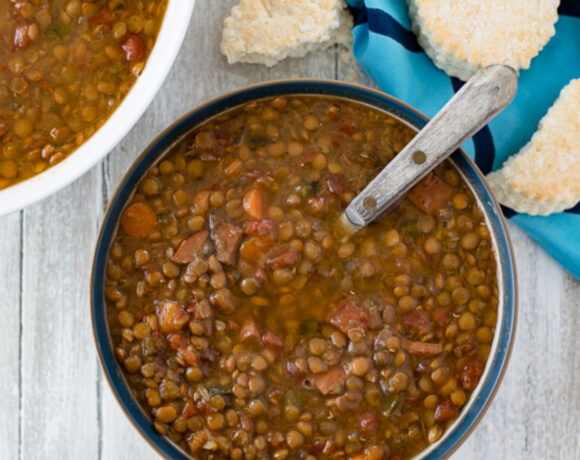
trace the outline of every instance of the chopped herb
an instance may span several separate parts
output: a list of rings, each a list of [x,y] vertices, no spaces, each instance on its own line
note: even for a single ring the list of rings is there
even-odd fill
[[[170,213],[168,212],[163,212],[158,215],[157,218],[158,223],[162,225],[166,225],[170,223],[171,218],[170,217]]]
[[[408,221],[404,223],[401,227],[401,232],[406,236],[410,238],[416,238],[422,234],[418,228],[417,223],[415,220],[411,220],[413,221]]]
[[[210,396],[223,395],[227,395],[232,394],[232,390],[231,387],[222,387],[217,386],[209,388],[208,393],[209,391]]]
[[[295,191],[301,198],[306,199],[314,195],[314,190],[312,184],[302,183],[300,184],[299,184],[295,187]]]
[[[386,398],[385,402],[387,406],[387,408],[383,413],[384,417],[389,417],[396,408],[399,403],[401,399],[401,395],[402,394],[393,392],[389,394]]]
[[[304,335],[312,335],[318,332],[319,325],[318,321],[314,320],[307,320],[303,322],[302,322],[300,326],[300,333]]]
[[[48,27],[45,31],[47,38],[51,40],[55,40],[63,37],[69,34],[69,29],[66,25],[62,24],[53,24]]]
[[[156,353],[158,351],[157,350],[155,346],[153,338],[149,336],[143,339],[141,344],[143,356],[147,357],[152,355]]]
[[[256,149],[257,148],[262,147],[267,144],[273,142],[273,140],[269,137],[262,135],[251,135],[248,140],[249,145],[252,149]]]

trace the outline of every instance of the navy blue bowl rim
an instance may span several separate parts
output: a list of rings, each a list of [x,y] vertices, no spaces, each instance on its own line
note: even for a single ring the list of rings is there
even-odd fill
[[[152,447],[167,458],[183,460],[192,458],[167,438],[156,432],[149,417],[145,414],[131,394],[115,357],[108,330],[103,289],[107,256],[122,211],[138,182],[167,149],[194,127],[217,114],[250,101],[278,95],[324,95],[348,99],[370,105],[386,111],[419,129],[426,124],[428,118],[417,110],[394,97],[373,89],[349,83],[335,81],[302,79],[267,82],[241,89],[213,100],[189,112],[164,131],[144,150],[124,177],[109,205],[98,238],[93,263],[91,279],[91,313],[94,337],[101,365],[116,398],[130,420]],[[501,328],[494,353],[489,356],[492,362],[475,398],[470,401],[471,406],[445,436],[435,449],[418,457],[432,460],[448,457],[465,439],[475,427],[491,402],[503,376],[513,343],[517,312],[517,287],[513,251],[503,215],[481,172],[464,151],[458,150],[450,157],[471,185],[485,211],[495,240],[499,263],[498,277],[503,287],[503,314],[501,318]]]

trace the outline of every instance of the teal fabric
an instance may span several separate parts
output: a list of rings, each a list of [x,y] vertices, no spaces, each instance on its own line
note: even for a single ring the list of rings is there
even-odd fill
[[[445,104],[463,84],[458,79],[449,77],[434,65],[418,44],[411,29],[406,2],[402,0],[348,0],[356,19],[353,31],[354,38],[353,51],[357,61],[382,90],[397,97],[431,117]],[[513,103],[463,146],[485,174],[501,167],[505,160],[525,145],[536,130],[539,121],[553,103],[562,88],[573,78],[580,78],[580,0],[562,0],[559,11],[560,17],[556,25],[556,34],[532,62],[530,69],[520,72],[518,93]],[[517,213],[503,206],[505,216],[524,230],[534,240],[576,277],[580,279],[580,204],[572,209],[548,216],[533,216]]]

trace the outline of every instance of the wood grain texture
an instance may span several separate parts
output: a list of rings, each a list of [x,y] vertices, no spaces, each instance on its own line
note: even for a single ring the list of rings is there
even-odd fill
[[[368,78],[345,54],[334,48],[299,59],[291,59],[271,68],[242,64],[229,66],[219,51],[220,24],[236,0],[198,0],[189,32],[179,57],[163,88],[134,129],[103,163],[62,192],[18,214],[0,218],[0,350],[0,390],[4,400],[0,414],[0,459],[159,459],[158,455],[138,434],[119,407],[97,366],[89,320],[88,286],[90,265],[97,227],[104,209],[128,167],[151,140],[174,119],[211,98],[251,83],[298,76],[338,79],[372,85]],[[580,333],[580,283],[569,275],[516,227],[510,224],[519,272],[520,310],[515,347],[506,376],[491,408],[466,442],[454,455],[453,459],[580,459]]]
[[[0,349],[2,353],[0,360],[0,392],[3,402],[0,412],[0,458],[18,458],[19,428],[18,418],[20,401],[19,397],[20,375],[19,359],[20,337],[20,294],[21,272],[21,213],[17,212],[0,219]]]
[[[98,451],[97,365],[90,324],[88,282],[92,252],[96,234],[97,191],[99,186],[97,170],[93,170],[81,179],[52,197],[23,211],[22,322],[21,371],[22,376],[20,421],[21,427],[21,439],[20,454],[22,459],[47,458],[97,458]]]

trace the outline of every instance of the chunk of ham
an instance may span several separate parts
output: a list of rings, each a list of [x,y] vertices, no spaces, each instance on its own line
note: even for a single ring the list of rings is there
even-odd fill
[[[360,306],[354,298],[347,298],[340,301],[333,309],[329,311],[325,319],[346,334],[347,334],[349,330],[357,328],[367,329],[370,321],[370,316],[368,312],[365,308]]]
[[[22,24],[17,26],[14,33],[13,42],[14,49],[24,49],[30,44],[31,40],[28,32],[29,24]]]
[[[402,322],[405,328],[416,334],[421,335],[428,334],[431,330],[431,326],[430,321],[426,313],[422,310],[415,310],[402,316]]]
[[[207,230],[203,230],[194,234],[183,240],[176,251],[171,258],[172,261],[177,263],[188,264],[194,261],[195,259],[196,252],[200,250],[207,240],[209,233]]]
[[[245,233],[250,236],[267,235],[273,233],[274,229],[274,222],[269,219],[262,219],[260,220],[254,220],[250,221],[246,224]]]
[[[463,388],[470,391],[474,390],[477,385],[482,374],[484,370],[484,365],[480,361],[475,358],[472,358],[465,364],[462,370],[461,377],[461,383]]]
[[[270,258],[267,262],[267,264],[271,269],[286,268],[295,266],[298,260],[297,252],[293,249],[288,249]]]
[[[280,348],[284,345],[280,337],[275,333],[269,329],[266,329],[263,334],[262,337],[262,341],[264,345],[269,346],[275,348]]]
[[[242,341],[256,340],[260,340],[261,336],[258,328],[254,320],[250,315],[243,322],[240,331],[240,337]]]
[[[415,341],[408,341],[406,344],[406,348],[409,353],[413,355],[424,356],[434,356],[443,353],[443,348],[442,344],[438,343],[431,343]]]
[[[331,368],[326,372],[317,374],[313,376],[312,381],[313,383],[320,392],[325,395],[328,394],[333,387],[343,384],[346,379],[346,374],[343,368],[336,366]]]
[[[213,213],[210,217],[210,235],[216,246],[217,258],[219,262],[229,265],[233,264],[235,257],[235,253],[241,240],[243,234],[243,230],[236,226],[228,223],[221,217]]]
[[[437,177],[434,173],[428,173],[408,194],[409,200],[416,206],[423,211],[431,215],[436,215],[438,210],[447,202],[451,200],[453,196],[453,192],[450,186]]]
[[[457,409],[449,399],[443,399],[437,406],[434,414],[434,418],[436,422],[440,423],[449,421],[456,417],[457,413]]]

